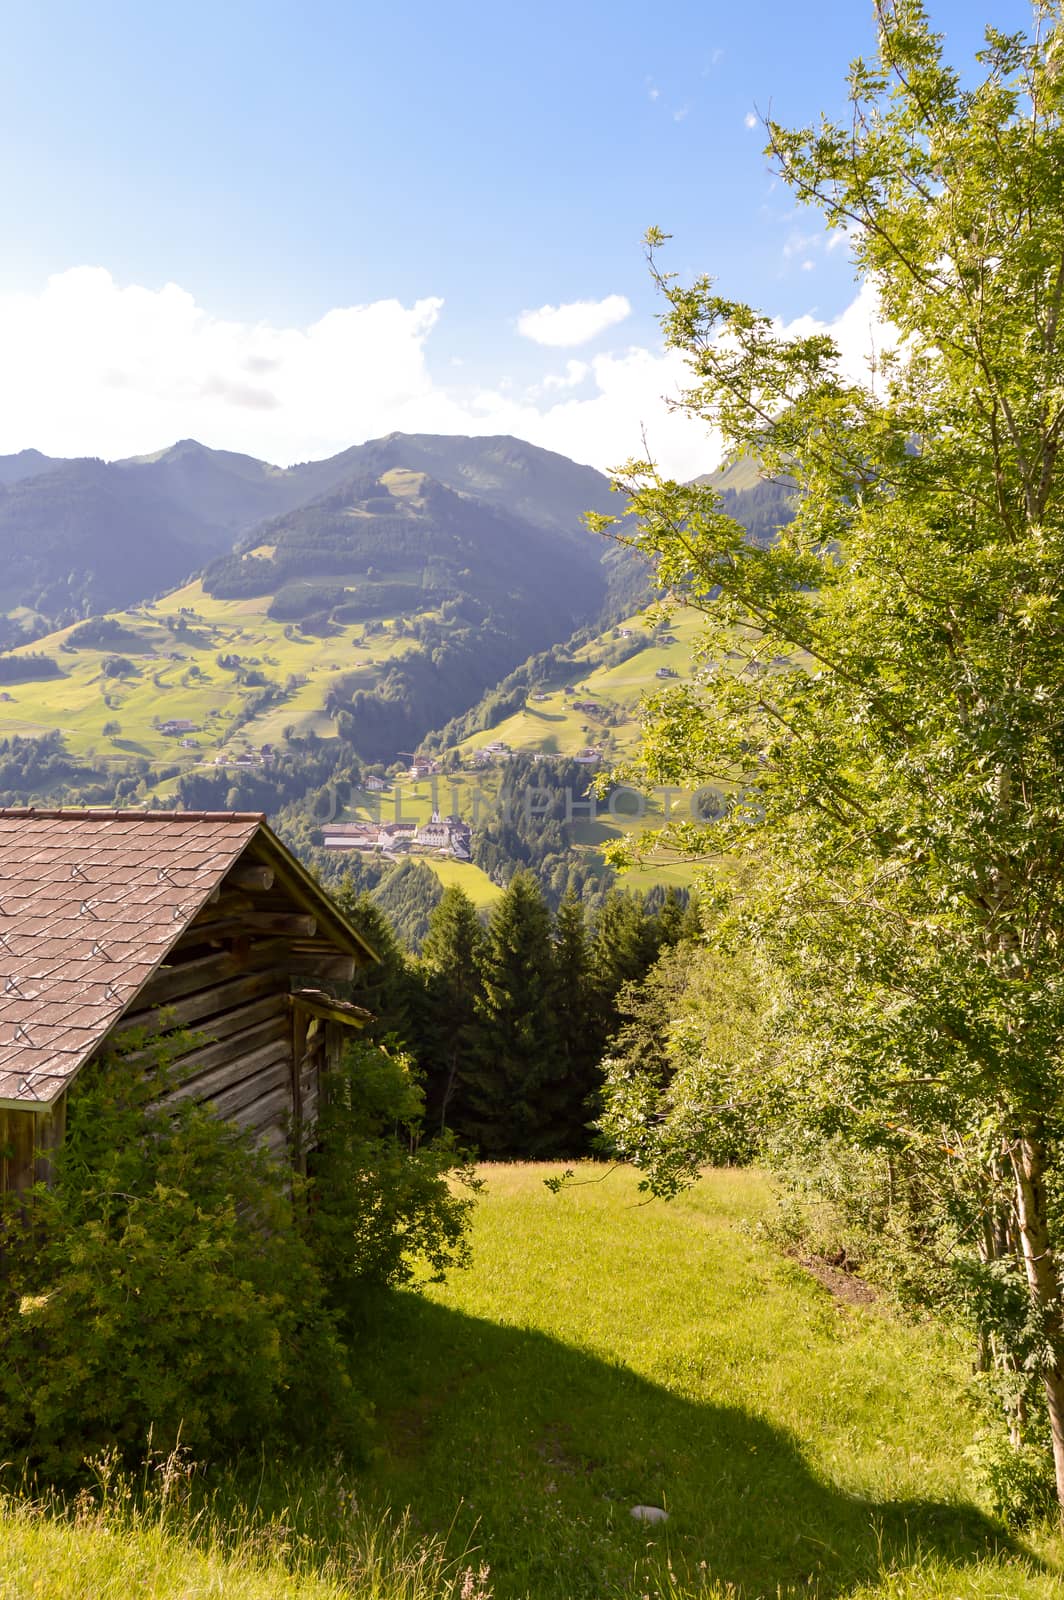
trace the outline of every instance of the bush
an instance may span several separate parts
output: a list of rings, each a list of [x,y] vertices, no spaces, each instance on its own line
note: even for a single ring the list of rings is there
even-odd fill
[[[447,1179],[456,1159],[449,1147],[416,1148],[422,1094],[406,1062],[372,1046],[353,1047],[325,1084],[319,1135],[326,1143],[306,1184],[207,1109],[188,1102],[157,1104],[160,1088],[192,1041],[181,1033],[127,1056],[110,1055],[85,1071],[71,1097],[67,1138],[56,1156],[53,1187],[38,1186],[22,1204],[7,1196],[0,1218],[5,1270],[0,1289],[0,1460],[67,1479],[105,1450],[132,1465],[148,1447],[166,1452],[180,1444],[202,1462],[270,1444],[360,1453],[367,1434],[366,1409],[352,1381],[339,1319],[356,1311],[360,1289],[406,1282],[425,1270],[435,1278],[467,1259],[470,1198],[453,1193]]]
[[[137,670],[135,664],[126,657],[118,656],[107,656],[101,664],[101,673],[106,678],[124,678],[136,674]]]
[[[466,1264],[469,1255],[468,1230],[473,1197],[481,1185],[468,1167],[458,1165],[454,1149],[447,1141],[417,1144],[425,1100],[408,1058],[366,1041],[347,1048],[341,1066],[326,1076],[318,1125],[322,1147],[313,1159],[310,1205],[310,1235],[331,1303],[343,1311],[351,1310],[361,1287],[407,1283],[420,1273],[438,1282],[449,1268]],[[447,1179],[453,1171],[466,1193],[455,1193]]]

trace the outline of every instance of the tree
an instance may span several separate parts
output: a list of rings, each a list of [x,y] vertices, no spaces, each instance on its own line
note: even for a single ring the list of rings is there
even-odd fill
[[[482,1006],[484,1055],[476,1080],[469,1083],[470,1130],[485,1154],[533,1156],[559,1151],[564,1142],[558,1134],[558,1113],[564,1100],[564,1061],[559,1051],[553,1002],[555,977],[549,912],[537,883],[529,872],[517,872],[492,911],[483,966],[484,992]]]
[[[338,905],[348,919],[366,939],[378,957],[377,961],[359,969],[354,980],[344,987],[350,997],[372,1013],[373,1021],[368,1025],[367,1034],[376,1042],[395,1038],[405,1045],[410,1041],[413,1014],[417,1008],[418,979],[411,969],[387,917],[368,893],[359,893],[351,880],[345,879],[335,895]]]
[[[865,379],[847,377],[834,342],[821,332],[786,341],[766,316],[719,295],[707,277],[685,287],[658,266],[664,234],[648,235],[651,266],[666,300],[666,341],[689,358],[694,380],[682,403],[796,494],[796,517],[769,546],[753,545],[706,487],[678,485],[633,462],[620,475],[640,531],[621,535],[656,559],[659,584],[704,612],[718,671],[658,696],[644,760],[651,780],[692,787],[725,779],[734,802],[716,823],[678,830],[687,848],[730,864],[714,870],[720,897],[743,862],[756,868],[733,923],[775,988],[773,1037],[759,1057],[767,1103],[805,1139],[918,1166],[939,1210],[935,1227],[955,1238],[975,1288],[968,1298],[986,1339],[1014,1380],[1014,1433],[1022,1432],[1025,1373],[1036,1378],[1051,1439],[1058,1498],[1064,1509],[1064,1325],[1058,1261],[1064,1035],[1064,631],[1064,72],[1060,3],[1041,5],[1034,39],[987,31],[982,81],[968,88],[946,64],[919,0],[878,0],[879,59],[853,66],[847,121],[791,131],[769,122],[769,151],[797,197],[847,233],[857,267],[895,335]],[[995,1322],[993,1283],[1008,1277],[1020,1287],[1024,1315]]]
[[[448,886],[432,913],[422,951],[425,997],[423,1021],[419,1029],[419,1059],[427,1079],[427,1096],[430,1124],[465,1132],[468,1109],[466,1084],[482,1053],[480,1010],[483,1002],[482,967],[487,937],[474,905],[458,885]]]
[[[565,1066],[565,1130],[568,1154],[583,1154],[588,1147],[587,1127],[593,1115],[601,1077],[599,1065],[603,1042],[596,1024],[596,1001],[591,968],[591,951],[584,905],[578,897],[569,893],[558,908],[554,926],[555,1004],[560,1054]]]
[[[612,889],[607,895],[595,918],[592,960],[597,1022],[603,1039],[614,1031],[619,1021],[617,998],[624,985],[642,980],[656,959],[659,951],[659,932],[656,919],[648,914],[643,897]]]

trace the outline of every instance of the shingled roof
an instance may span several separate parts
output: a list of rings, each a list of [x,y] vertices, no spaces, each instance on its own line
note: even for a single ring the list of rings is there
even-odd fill
[[[278,868],[296,897],[315,910],[329,936],[345,951],[372,960],[374,952],[269,829],[260,813],[47,811],[0,809],[0,1103],[42,1109],[56,1099],[127,1009],[251,842]]]

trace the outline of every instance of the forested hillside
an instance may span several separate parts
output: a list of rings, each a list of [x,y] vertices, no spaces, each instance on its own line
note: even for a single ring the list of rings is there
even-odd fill
[[[601,473],[512,438],[474,439],[393,434],[320,461],[280,467],[233,452],[213,450],[189,438],[154,454],[110,463],[97,460],[58,460],[31,449],[0,459],[0,538],[8,560],[0,591],[0,613],[20,613],[0,627],[5,642],[103,610],[144,601],[179,583],[234,546],[260,524],[312,503],[353,478],[377,478],[394,468],[430,473],[442,485],[579,543],[587,539],[580,520],[585,511],[606,509],[609,483]],[[606,570],[622,592],[630,592],[627,564],[611,557]]]

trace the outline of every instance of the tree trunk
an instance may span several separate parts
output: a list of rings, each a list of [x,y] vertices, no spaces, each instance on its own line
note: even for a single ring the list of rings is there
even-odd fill
[[[1050,1242],[1046,1209],[1044,1147],[1038,1135],[1027,1135],[1017,1139],[1009,1151],[1016,1187],[1016,1210],[1023,1258],[1030,1294],[1038,1313],[1049,1354],[1042,1371],[1051,1429],[1058,1503],[1064,1521],[1064,1373],[1061,1368],[1064,1351],[1064,1326],[1060,1296],[1060,1277]]]

